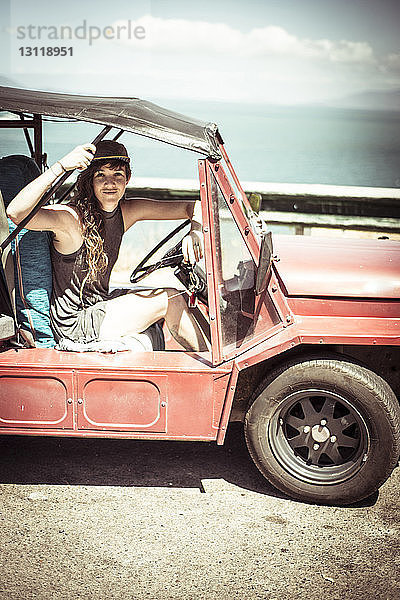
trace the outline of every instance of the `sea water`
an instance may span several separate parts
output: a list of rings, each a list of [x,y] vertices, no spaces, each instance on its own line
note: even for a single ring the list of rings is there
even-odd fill
[[[340,109],[320,107],[281,107],[262,105],[244,105],[221,103],[178,101],[158,102],[170,109],[202,120],[217,122],[229,155],[241,181],[324,184],[386,187],[400,187],[400,112]],[[133,179],[150,177],[197,179],[197,154],[140,136],[124,133],[120,139],[127,147],[132,159]],[[137,223],[124,237],[119,260],[114,270],[115,284],[127,283],[131,268],[161,239],[176,226],[176,222]],[[93,140],[103,126],[79,122],[61,122],[45,121],[44,126],[44,145],[50,165],[78,144]],[[28,153],[23,130],[0,130],[0,155]],[[158,260],[164,250],[151,260]],[[176,239],[170,242],[169,247],[176,243]]]
[[[170,100],[158,102],[168,108],[203,120],[217,122],[229,155],[241,180],[247,181],[301,183],[387,187],[400,187],[400,112],[313,107],[274,106],[257,104],[247,105],[221,103]],[[132,157],[133,175],[140,177],[182,178],[197,179],[197,159],[200,155],[126,132],[119,141],[125,143]],[[78,122],[67,123],[47,121],[44,125],[44,143],[50,164],[64,155],[76,145],[94,139],[102,126]],[[0,131],[0,155],[20,153],[27,154],[27,147],[22,130],[13,129]]]

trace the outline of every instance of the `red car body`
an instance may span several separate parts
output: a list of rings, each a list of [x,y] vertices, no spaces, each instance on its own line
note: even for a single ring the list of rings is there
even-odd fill
[[[230,420],[245,420],[254,398],[260,398],[259,386],[272,373],[309,361],[343,360],[360,365],[384,381],[395,396],[399,394],[400,299],[400,243],[389,240],[339,240],[293,236],[273,236],[267,239],[242,189],[220,138],[216,136],[216,144],[221,158],[206,156],[199,160],[199,190],[202,203],[206,278],[209,302],[200,307],[209,324],[212,352],[198,353],[169,349],[150,352],[120,352],[113,354],[61,352],[54,349],[13,347],[3,339],[0,354],[0,434],[176,440],[201,440],[222,443]],[[345,503],[359,499],[380,485],[382,477],[364,491],[357,492],[356,478],[363,465],[349,475],[312,481],[305,475],[293,473],[294,467],[279,458],[279,449],[271,442],[272,454],[276,455],[281,469],[299,482],[298,487],[280,483],[256,457],[256,465],[276,485],[293,496],[312,500]],[[306,468],[327,472],[359,458],[342,458],[336,463],[312,463],[311,448],[307,456],[300,457]],[[311,441],[314,447],[335,437],[321,419],[322,424],[310,422],[314,437]],[[367,424],[372,417],[360,410],[367,437],[375,435]],[[399,433],[397,420],[393,432],[394,454],[398,451]],[[369,440],[359,461],[367,461]],[[345,478],[350,493],[339,488]],[[284,444],[292,442],[286,428]],[[294,450],[293,462],[299,460],[299,451]],[[338,393],[333,383],[327,393]],[[255,442],[250,448],[253,459]],[[357,420],[359,432],[364,427]]]

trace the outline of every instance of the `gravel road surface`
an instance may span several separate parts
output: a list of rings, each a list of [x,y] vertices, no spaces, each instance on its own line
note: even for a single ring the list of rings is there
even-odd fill
[[[223,448],[211,443],[175,442],[154,442],[0,437],[0,547],[0,599],[113,599],[190,600],[261,599],[398,600],[400,596],[400,468],[396,469],[391,478],[373,498],[351,507],[326,507],[297,502],[278,492],[264,480],[253,465],[246,451],[239,424],[232,425]]]

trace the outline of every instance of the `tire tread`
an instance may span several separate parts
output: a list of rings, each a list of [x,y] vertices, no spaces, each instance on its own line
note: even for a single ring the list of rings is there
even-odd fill
[[[265,467],[261,464],[253,445],[249,431],[249,420],[251,416],[251,409],[254,403],[266,387],[270,385],[275,379],[290,369],[301,368],[308,372],[312,369],[327,369],[343,378],[348,379],[365,387],[375,399],[380,408],[385,414],[393,434],[390,457],[385,470],[376,478],[375,487],[362,497],[373,493],[387,480],[397,463],[400,452],[400,408],[397,398],[388,383],[378,375],[362,365],[337,355],[327,355],[323,357],[316,357],[315,355],[291,360],[281,365],[268,374],[252,394],[245,417],[244,428],[246,442],[251,457],[259,470],[268,479]],[[281,491],[288,493],[282,486]],[[296,496],[301,499],[301,493]]]

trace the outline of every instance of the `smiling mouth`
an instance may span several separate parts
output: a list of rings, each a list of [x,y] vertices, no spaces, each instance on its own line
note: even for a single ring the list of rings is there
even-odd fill
[[[103,190],[102,193],[109,194],[113,194],[117,193],[118,190]]]

